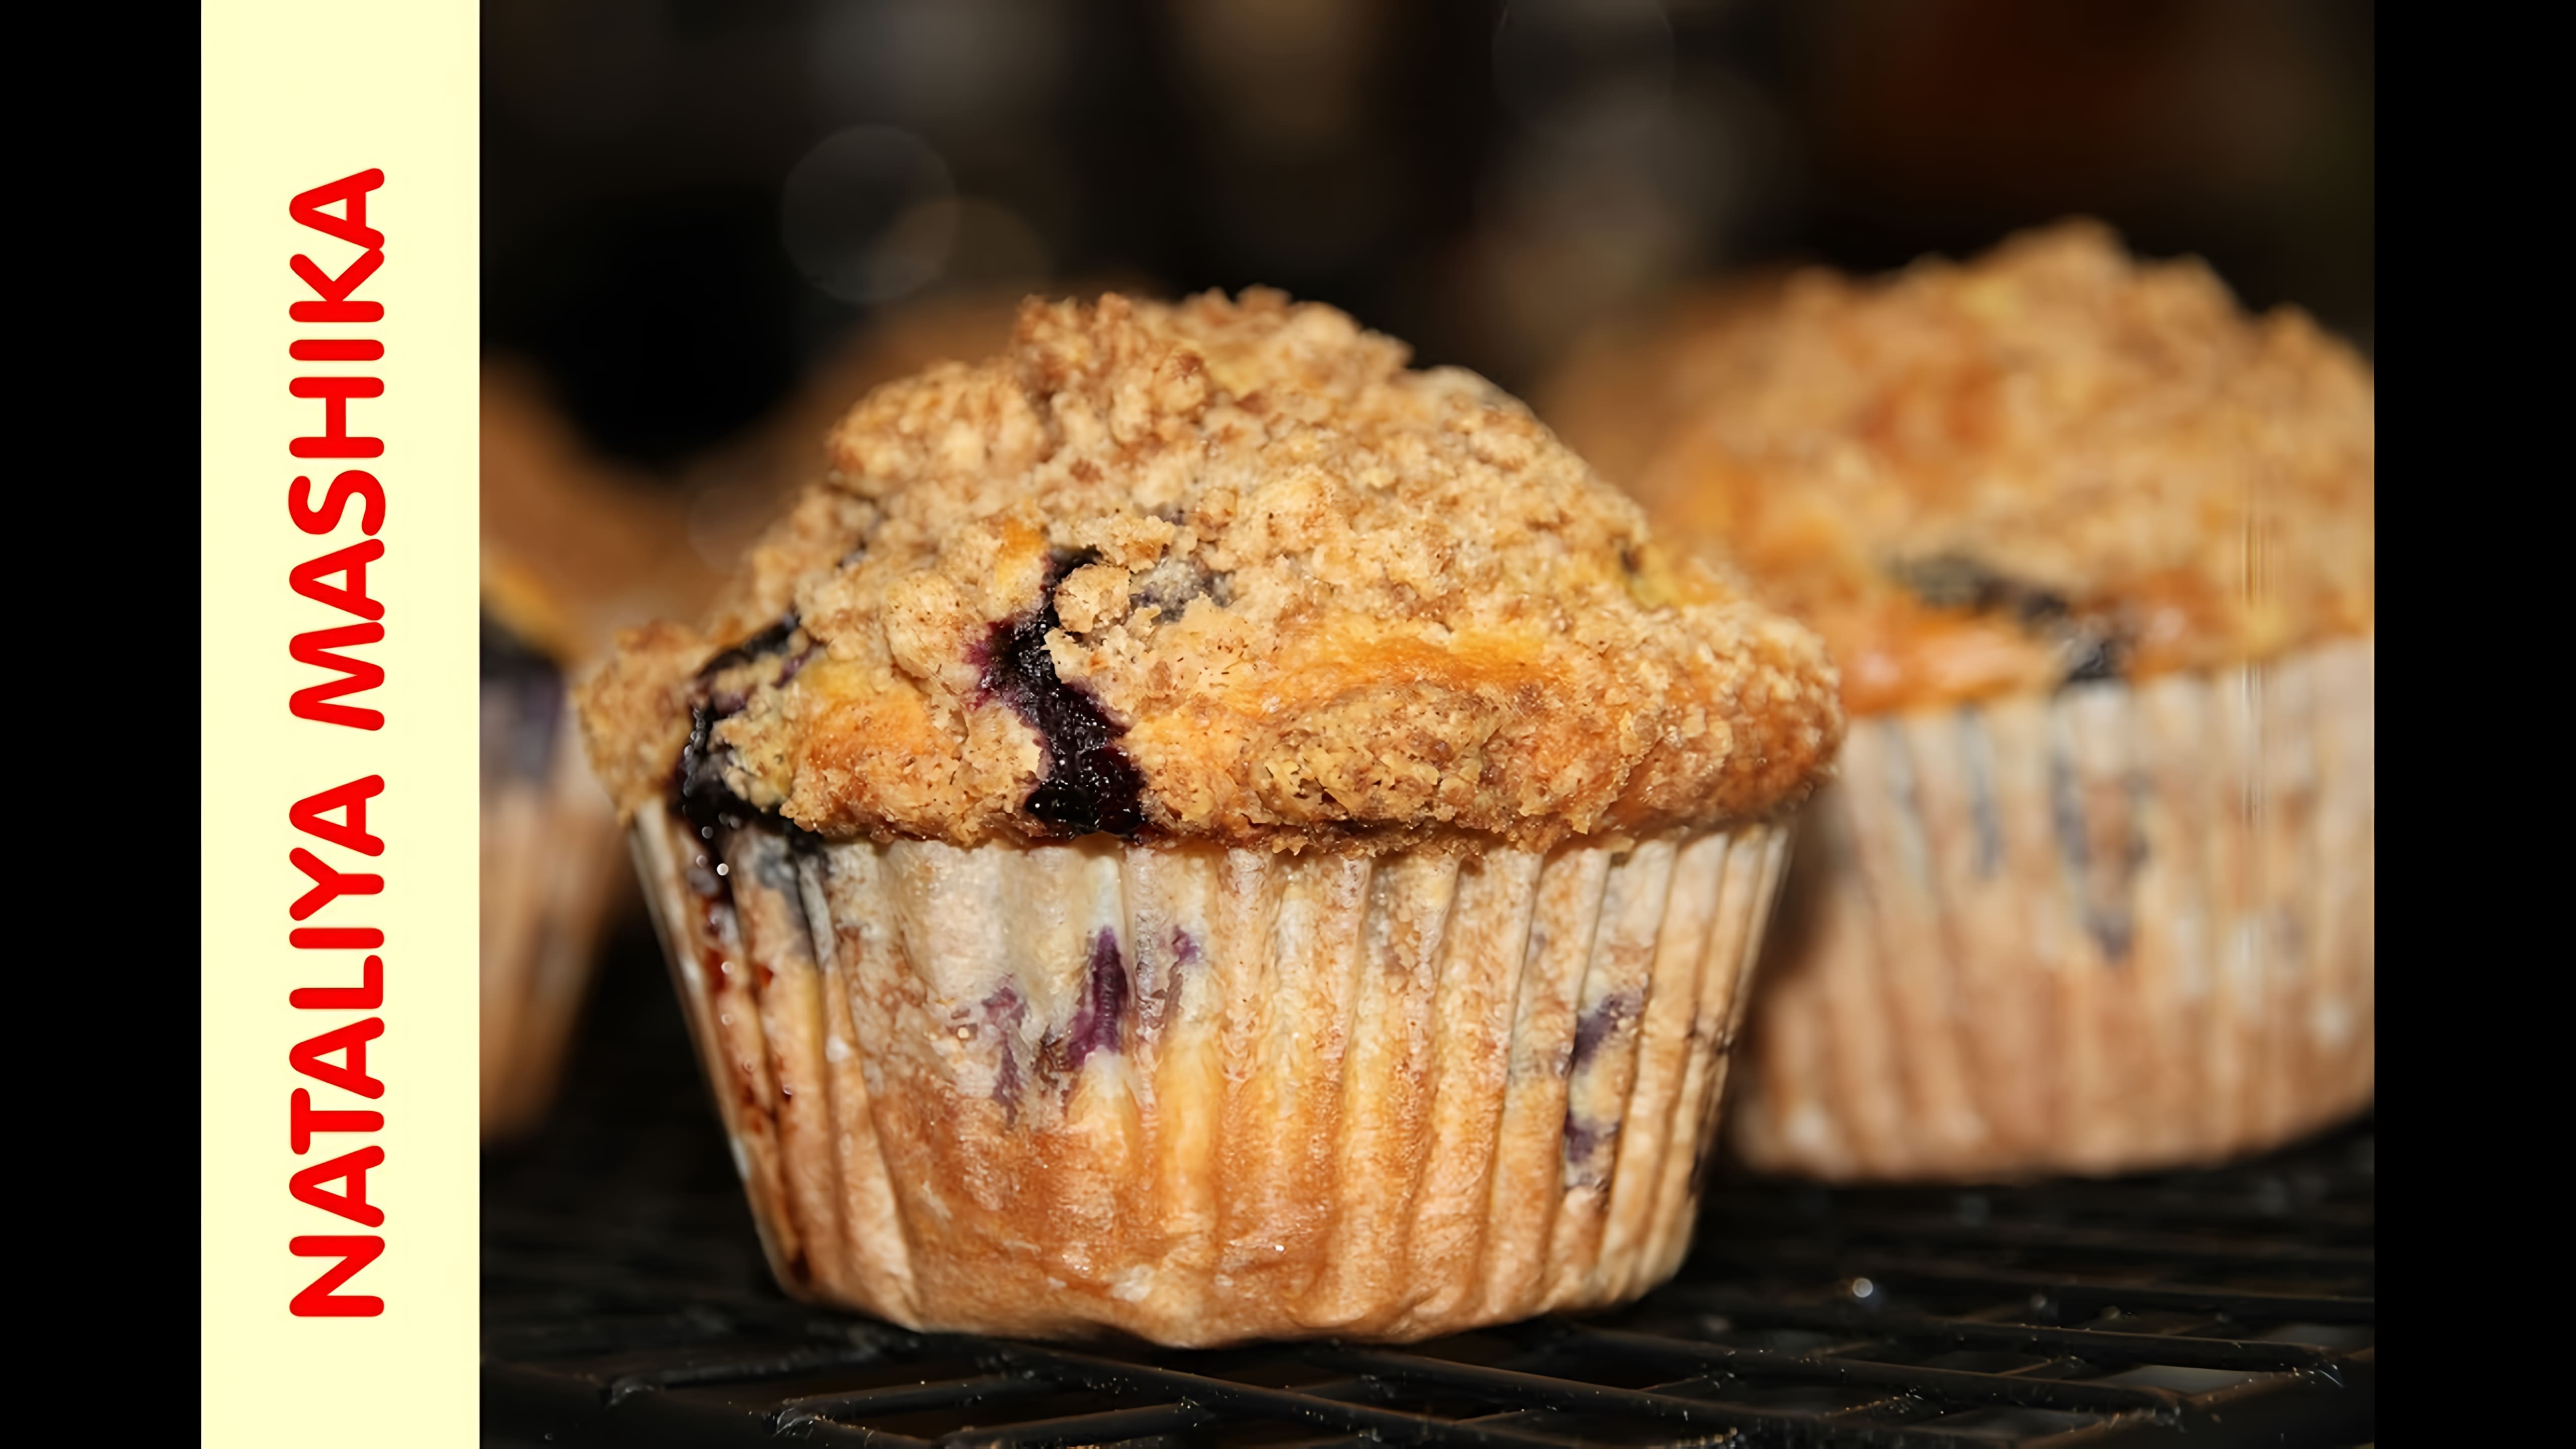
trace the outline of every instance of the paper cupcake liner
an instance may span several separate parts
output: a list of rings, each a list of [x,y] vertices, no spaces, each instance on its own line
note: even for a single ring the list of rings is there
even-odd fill
[[[480,901],[480,1132],[487,1142],[517,1136],[537,1126],[555,1097],[567,1048],[593,973],[599,932],[622,892],[619,831],[613,807],[585,764],[559,681],[516,678],[486,682],[483,700]]]
[[[1062,1337],[1114,1329],[1173,1346],[1320,1335],[1399,1341],[1636,1295],[1671,1274],[1684,1254],[1746,980],[1786,850],[1781,826],[1534,853],[1427,849],[1369,857],[1107,844],[962,849],[926,842],[798,844],[763,826],[714,835],[650,808],[634,822],[634,852],[775,1273],[789,1292],[923,1328]]]
[[[2220,674],[2079,686],[2049,698],[1854,721],[1841,756],[1840,779],[1814,800],[1755,999],[1730,1126],[1733,1150],[1759,1168],[1839,1179],[1959,1179],[2121,1171],[2214,1161],[2279,1144],[2365,1107],[2374,1090],[2374,648],[2364,638]]]

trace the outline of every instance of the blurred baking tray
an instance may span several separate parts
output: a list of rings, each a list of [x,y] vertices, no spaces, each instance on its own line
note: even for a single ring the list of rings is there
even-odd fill
[[[1411,1443],[1448,1445],[2351,1446],[2374,1440],[2374,1132],[2369,1122],[2226,1171],[2014,1188],[1836,1190],[1732,1178],[1711,1183],[1697,1250],[1677,1281],[1624,1311],[1577,1320],[1554,1319],[1397,1349],[1316,1344],[1191,1353],[920,1335],[793,1303],[773,1287],[649,942],[629,938],[613,962],[565,1104],[540,1141],[485,1162],[482,1409],[488,1446],[821,1444],[994,1446]]]

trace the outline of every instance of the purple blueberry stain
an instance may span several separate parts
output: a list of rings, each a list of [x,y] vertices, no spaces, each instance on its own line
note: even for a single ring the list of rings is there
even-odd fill
[[[1022,1084],[1016,1057],[1006,1041],[1001,1048],[1000,1060],[990,1098],[1004,1109],[1006,1125],[1015,1126],[1022,1093]]]
[[[730,752],[713,745],[712,730],[726,715],[718,710],[714,701],[703,701],[691,705],[691,729],[680,756],[674,795],[679,812],[696,826],[702,839],[712,840],[719,826],[728,829],[739,828],[760,814],[732,790],[725,777],[725,762]]]
[[[782,651],[801,627],[801,617],[792,607],[778,619],[733,647],[715,656],[698,672],[701,679],[711,678],[727,670]]]
[[[819,641],[809,641],[803,648],[787,658],[782,665],[780,672],[774,681],[774,686],[782,688],[790,684],[806,665],[821,653],[823,647]]]
[[[2089,832],[2089,818],[2075,766],[2063,741],[2053,742],[2048,755],[2051,816],[2062,861],[2071,879],[2077,882],[2084,925],[2110,966],[2126,965],[2136,932],[2130,907],[2134,872],[2145,862],[2145,841],[2134,826],[2111,860],[2097,862]]]
[[[696,826],[702,840],[714,840],[718,829],[733,830],[755,822],[782,825],[775,813],[754,807],[734,792],[724,777],[733,752],[711,740],[714,727],[742,710],[748,702],[743,688],[725,686],[724,674],[788,649],[802,627],[798,614],[792,609],[771,625],[712,659],[697,674],[691,704],[691,728],[677,763],[673,791],[678,812]]]
[[[2003,837],[1991,757],[1991,744],[1975,710],[1959,714],[1960,750],[1966,768],[1970,809],[1975,841],[1975,874],[1979,880],[1992,880],[1999,870],[2003,855]]]
[[[2028,581],[2016,579],[1966,555],[1949,553],[1894,561],[1888,570],[1895,581],[1933,608],[2009,617],[2026,632],[2056,641],[2062,659],[2060,687],[2123,677],[2133,648],[2132,627],[2124,618],[2079,610],[2065,595]]]
[[[1638,993],[1633,990],[1621,990],[1605,996],[1577,1018],[1568,1067],[1569,1072],[1580,1071],[1616,1033],[1624,1022],[1635,1019],[1642,1004]]]
[[[1131,839],[1143,829],[1142,775],[1115,742],[1123,732],[1087,693],[1059,679],[1045,640],[1060,626],[1053,590],[1063,576],[1089,559],[1076,554],[1057,561],[1036,609],[996,626],[979,652],[984,692],[1007,703],[1036,734],[1047,764],[1045,776],[1022,804],[1028,814],[1070,836],[1100,832]]]
[[[1026,1018],[1026,1004],[1012,984],[1005,982],[979,1003],[986,1025],[1007,1035],[1015,1034]]]
[[[1026,1003],[1010,983],[1005,982],[980,1003],[984,1022],[997,1044],[1000,1057],[991,1099],[1004,1108],[1007,1124],[1015,1125],[1023,1088],[1015,1047],[1026,1015]]]
[[[1169,934],[1169,962],[1158,972],[1150,971],[1148,958],[1141,951],[1137,962],[1139,988],[1136,1009],[1137,1032],[1142,1036],[1158,1035],[1169,1012],[1172,1000],[1180,988],[1180,977],[1197,964],[1201,949],[1185,928],[1175,925]]]
[[[1563,1153],[1567,1187],[1598,1186],[1608,1181],[1610,1165],[1605,1159],[1619,1132],[1620,1124],[1616,1121],[1593,1123],[1583,1120],[1568,1110],[1563,1129]]]
[[[1077,1074],[1094,1051],[1120,1052],[1123,1047],[1130,987],[1126,965],[1114,932],[1105,926],[1096,933],[1092,945],[1080,1002],[1072,1018],[1064,1044],[1066,1071]]]

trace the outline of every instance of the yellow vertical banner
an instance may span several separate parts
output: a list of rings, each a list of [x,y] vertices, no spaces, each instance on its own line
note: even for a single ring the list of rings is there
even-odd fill
[[[384,7],[250,0],[201,9],[202,988],[202,1441],[282,1449],[305,1444],[464,1445],[476,1439],[476,370],[478,298],[478,11],[454,0]]]

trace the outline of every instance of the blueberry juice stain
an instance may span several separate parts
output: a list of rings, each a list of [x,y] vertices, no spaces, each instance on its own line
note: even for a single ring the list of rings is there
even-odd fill
[[[735,971],[725,944],[739,935],[731,871],[724,857],[724,836],[750,827],[785,832],[792,845],[805,846],[811,837],[775,812],[750,805],[725,780],[726,750],[711,739],[715,726],[746,707],[745,689],[759,681],[740,679],[743,667],[781,656],[778,684],[784,685],[816,652],[813,644],[791,655],[786,652],[801,624],[794,611],[708,662],[697,675],[690,703],[690,730],[673,774],[673,807],[691,826],[699,844],[683,875],[701,904],[703,939],[709,944],[702,965],[710,998],[718,996]]]
[[[747,681],[739,676],[746,667],[776,658],[779,670],[768,683],[783,687],[817,654],[820,646],[812,641],[789,653],[802,622],[792,610],[763,630],[710,660],[697,674],[691,700],[691,727],[677,765],[673,787],[675,806],[697,828],[701,840],[713,843],[718,829],[733,830],[757,823],[783,829],[793,838],[802,834],[773,810],[759,809],[740,797],[725,780],[725,752],[711,741],[715,726],[746,708],[747,690],[765,682],[756,675]],[[729,688],[726,676],[736,676]]]
[[[1053,596],[1056,582],[1085,560],[1078,557],[1057,562],[1037,609],[995,627],[985,649],[982,689],[1010,706],[1037,735],[1047,762],[1046,775],[1022,806],[1029,815],[1071,836],[1100,832],[1133,839],[1143,829],[1142,775],[1115,742],[1121,732],[1089,695],[1059,679],[1046,644],[1048,634],[1061,626]]]
[[[2003,574],[1975,559],[1955,553],[1898,561],[1890,570],[1894,578],[1928,606],[1943,609],[1962,609],[1975,614],[2008,614],[2026,633],[2057,641],[2064,656],[2059,687],[2125,677],[2133,630],[2125,620],[2100,610],[2079,610],[2065,595]]]
[[[1096,933],[1087,965],[1082,999],[1070,1022],[1065,1050],[1066,1070],[1078,1073],[1089,1056],[1100,1051],[1122,1052],[1131,993],[1126,965],[1114,932],[1104,927]]]

